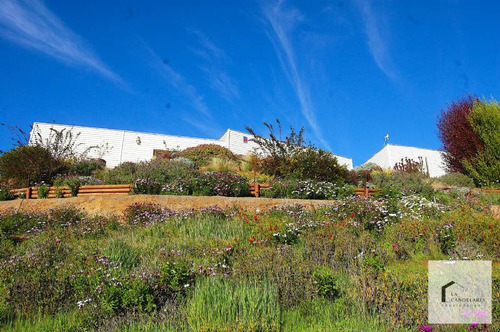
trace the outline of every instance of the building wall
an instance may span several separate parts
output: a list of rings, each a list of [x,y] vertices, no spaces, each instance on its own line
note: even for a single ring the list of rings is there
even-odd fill
[[[443,158],[442,151],[427,149],[405,146],[388,144],[365,162],[365,164],[370,162],[378,165],[384,169],[393,169],[395,164],[401,161],[401,159],[408,158],[417,161],[419,157],[422,157],[424,162],[424,168],[427,164],[429,168],[429,173],[431,177],[438,177],[446,174],[446,170]]]
[[[255,151],[253,150],[259,146],[251,140],[253,136],[245,133],[229,129],[222,135],[220,139],[209,139],[148,133],[100,128],[54,124],[48,123],[34,122],[33,129],[31,135],[32,141],[37,133],[41,134],[42,138],[46,139],[50,136],[51,128],[59,131],[66,128],[67,131],[72,131],[74,135],[79,134],[77,142],[79,144],[76,150],[80,153],[84,152],[89,146],[96,146],[105,147],[107,143],[107,148],[96,149],[90,150],[89,157],[94,158],[100,158],[105,159],[108,167],[115,167],[124,162],[130,162],[149,161],[153,156],[153,150],[157,149],[166,150],[181,150],[190,147],[194,147],[203,144],[217,144],[226,147],[236,154],[245,155]],[[346,165],[348,169],[352,169],[352,159],[344,157],[337,156],[340,164]],[[102,156],[98,151],[106,151]]]
[[[97,150],[91,150],[89,154],[90,158],[101,158],[105,160],[108,167],[115,167],[124,162],[135,162],[152,160],[154,149],[160,149],[179,150],[204,144],[217,144],[227,147],[224,141],[211,139],[195,138],[179,136],[155,134],[130,131],[88,127],[62,125],[46,123],[35,123],[33,127],[32,137],[38,130],[43,138],[47,138],[50,134],[50,128],[57,130],[61,130],[65,128],[72,131],[76,136],[79,132],[78,143],[82,143],[76,148],[77,152],[82,153],[90,146],[103,146],[107,144],[106,152],[102,157]],[[141,144],[136,144],[139,137]]]

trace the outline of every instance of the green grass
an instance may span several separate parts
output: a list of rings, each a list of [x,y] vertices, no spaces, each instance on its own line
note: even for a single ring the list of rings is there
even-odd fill
[[[280,324],[280,308],[278,298],[277,289],[265,281],[250,280],[246,281],[234,281],[226,279],[210,278],[202,281],[197,285],[192,296],[189,300],[187,306],[187,323],[190,329],[197,331],[278,331]]]

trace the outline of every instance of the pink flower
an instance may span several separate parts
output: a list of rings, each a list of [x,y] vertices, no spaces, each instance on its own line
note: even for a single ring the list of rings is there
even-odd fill
[[[56,243],[60,243],[62,241],[58,238],[56,238],[55,241]]]
[[[419,331],[423,331],[428,332],[433,331],[434,328],[430,325],[423,325],[419,327]]]
[[[400,247],[399,246],[397,243],[393,243],[392,246],[393,249],[395,250],[399,250]]]

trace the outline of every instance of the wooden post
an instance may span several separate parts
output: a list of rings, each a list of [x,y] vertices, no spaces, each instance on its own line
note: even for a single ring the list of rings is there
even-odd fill
[[[366,198],[369,198],[369,189],[366,187],[365,186],[364,194]]]
[[[254,183],[254,194],[257,199],[260,195],[260,184],[258,183]]]
[[[25,199],[30,199],[31,197],[32,188],[30,187],[29,186],[26,190],[26,195]]]

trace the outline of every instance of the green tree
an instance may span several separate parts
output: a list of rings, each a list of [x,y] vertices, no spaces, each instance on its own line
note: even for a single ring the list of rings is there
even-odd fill
[[[480,102],[475,102],[473,108],[470,113],[468,118],[474,130],[480,138],[484,146],[481,150],[477,151],[476,155],[470,160],[463,160],[462,162],[465,170],[474,181],[476,185],[483,186],[500,187],[500,103],[493,101],[482,101]]]

